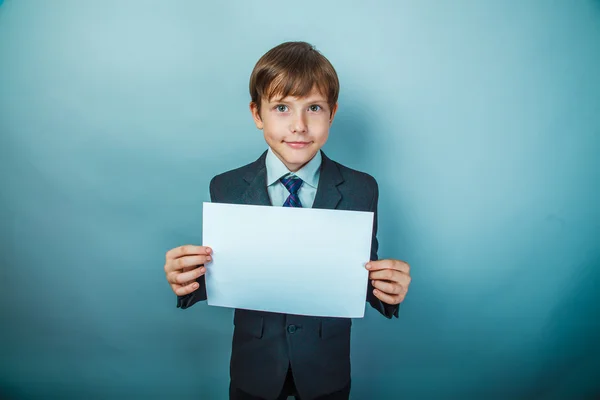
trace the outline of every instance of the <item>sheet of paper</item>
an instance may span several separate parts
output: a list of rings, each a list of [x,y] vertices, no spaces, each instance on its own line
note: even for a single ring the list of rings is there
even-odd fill
[[[369,261],[374,213],[368,212],[209,203],[203,203],[203,244],[213,249],[213,261],[207,265],[206,283],[208,305],[302,315],[359,318],[364,316],[368,278],[368,272],[364,266]]]

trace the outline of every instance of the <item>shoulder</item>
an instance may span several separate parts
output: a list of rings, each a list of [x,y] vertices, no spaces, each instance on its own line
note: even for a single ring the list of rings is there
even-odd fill
[[[215,194],[219,195],[223,195],[227,194],[235,196],[238,192],[246,187],[244,181],[255,175],[262,168],[264,168],[264,160],[266,153],[265,151],[257,160],[245,165],[219,174],[212,178],[209,185],[211,196],[213,198]]]
[[[345,185],[353,187],[358,187],[363,190],[372,191],[376,193],[378,192],[378,184],[376,180],[373,176],[369,174],[346,166],[340,163],[330,159],[328,159],[337,169],[343,179]]]
[[[379,197],[379,191],[378,184],[375,178],[369,174],[346,166],[340,163],[324,157],[328,165],[327,170],[336,172],[330,174],[336,176],[335,180],[337,188],[342,197],[342,202],[337,206],[341,209],[355,210],[360,211],[375,210],[377,206]]]
[[[248,164],[225,172],[219,174],[215,176],[211,179],[211,186],[220,186],[243,179],[252,171],[256,170],[256,165],[257,161]]]

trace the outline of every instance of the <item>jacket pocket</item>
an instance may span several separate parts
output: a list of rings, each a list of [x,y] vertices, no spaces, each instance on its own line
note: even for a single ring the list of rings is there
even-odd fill
[[[352,322],[351,318],[343,318],[327,317],[321,319],[321,322],[319,331],[319,335],[321,339],[325,339],[346,333],[350,333]]]
[[[264,322],[263,316],[259,312],[248,310],[236,309],[234,315],[234,320],[235,332],[243,333],[258,338],[262,338],[263,334]]]

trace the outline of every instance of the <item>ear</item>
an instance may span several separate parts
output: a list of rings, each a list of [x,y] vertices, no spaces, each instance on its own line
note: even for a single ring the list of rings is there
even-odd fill
[[[338,104],[336,101],[336,103],[332,109],[331,111],[330,118],[330,126],[332,125],[335,115],[338,109]]]
[[[254,102],[250,102],[250,110],[254,121],[256,126],[259,130],[262,130],[264,125],[262,120],[258,109],[258,105]]]

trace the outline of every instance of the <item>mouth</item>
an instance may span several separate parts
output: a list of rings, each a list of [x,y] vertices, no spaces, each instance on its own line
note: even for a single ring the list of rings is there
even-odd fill
[[[295,149],[300,149],[308,147],[311,143],[312,142],[283,142],[286,144],[291,147]]]

